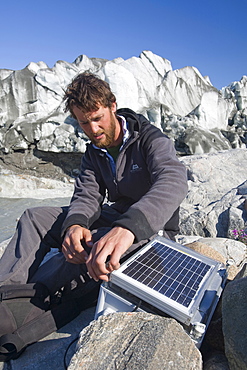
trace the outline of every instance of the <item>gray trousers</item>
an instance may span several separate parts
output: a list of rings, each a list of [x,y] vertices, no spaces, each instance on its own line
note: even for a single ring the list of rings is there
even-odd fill
[[[0,261],[0,285],[13,284],[19,284],[40,282],[46,285],[50,291],[50,293],[54,293],[67,284],[84,282],[87,271],[85,264],[78,265],[72,264],[66,261],[63,254],[60,250],[44,263],[45,256],[54,248],[61,250],[62,241],[61,232],[61,227],[67,214],[68,207],[37,207],[28,209],[24,212],[19,221],[16,230],[5,251]],[[100,239],[104,234],[110,230],[112,222],[119,217],[119,213],[108,206],[104,206],[102,210],[101,216],[91,227],[93,239],[94,242]],[[132,252],[147,242],[147,239],[137,244],[133,244],[128,250],[126,255]]]

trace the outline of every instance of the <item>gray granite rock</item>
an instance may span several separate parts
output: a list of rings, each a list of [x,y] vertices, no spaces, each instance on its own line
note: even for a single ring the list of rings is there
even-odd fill
[[[205,155],[187,156],[181,159],[188,171],[188,180],[189,190],[185,200],[181,203],[180,220],[180,233],[186,235],[199,235],[202,237],[228,237],[233,238],[232,230],[247,228],[247,212],[245,208],[246,195],[246,174],[243,169],[247,167],[247,149],[237,149],[218,152]]]
[[[231,370],[242,370],[247,368],[247,338],[246,334],[247,330],[247,275],[245,277],[231,281],[227,285],[223,293],[222,300],[222,324],[225,346],[225,353]]]
[[[204,364],[203,366],[203,370],[230,370],[227,359],[226,359],[225,355],[221,352],[213,352],[211,355]]]
[[[138,370],[168,369],[176,370],[187,369],[185,370],[193,369],[198,370],[202,368],[202,363],[201,354],[193,342],[180,325],[174,319],[164,318],[159,316],[146,313],[117,313],[100,317],[81,332],[77,351],[71,360],[68,370],[106,370],[115,369]]]

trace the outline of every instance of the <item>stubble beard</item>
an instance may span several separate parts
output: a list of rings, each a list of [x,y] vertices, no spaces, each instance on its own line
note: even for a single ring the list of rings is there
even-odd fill
[[[111,115],[110,128],[107,132],[103,130],[98,132],[97,135],[103,133],[105,136],[104,140],[100,141],[95,140],[94,136],[93,136],[90,138],[92,143],[99,148],[107,148],[111,146],[115,139],[116,128],[116,124],[113,113],[111,111]]]

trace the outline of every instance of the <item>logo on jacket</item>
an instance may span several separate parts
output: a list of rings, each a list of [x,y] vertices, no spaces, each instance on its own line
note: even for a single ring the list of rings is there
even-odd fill
[[[142,170],[142,167],[139,167],[138,164],[132,164],[132,166],[130,172],[137,172]]]

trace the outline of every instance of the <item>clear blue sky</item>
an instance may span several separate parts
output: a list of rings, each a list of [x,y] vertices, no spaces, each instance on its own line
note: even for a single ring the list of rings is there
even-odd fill
[[[214,86],[218,89],[240,79],[243,75],[247,75],[247,0],[120,0],[116,1],[110,0],[44,0],[40,1],[28,0],[5,0],[1,5],[0,40],[0,69],[22,69],[30,62],[44,61],[51,68],[57,60],[64,60],[71,63],[82,53],[90,57],[106,58],[110,60],[120,56],[126,59],[134,56],[138,57],[143,50],[149,50],[171,61],[173,69],[189,66],[196,66],[202,74],[209,76]]]

